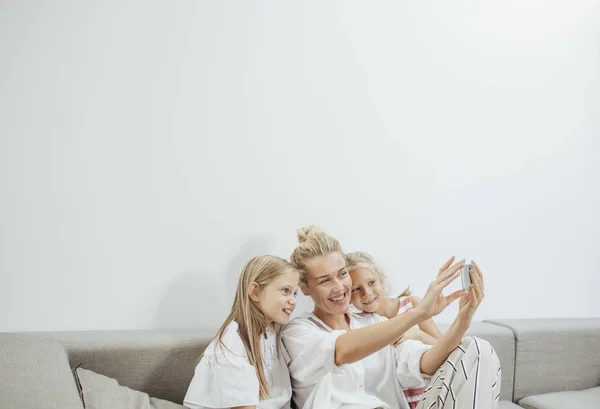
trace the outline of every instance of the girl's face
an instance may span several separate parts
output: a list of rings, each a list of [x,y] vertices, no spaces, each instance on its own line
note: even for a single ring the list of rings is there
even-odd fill
[[[368,268],[362,267],[358,267],[351,272],[352,284],[352,304],[357,308],[366,312],[375,312],[386,295],[379,275],[374,271]]]
[[[327,314],[334,315],[340,315],[344,314],[349,310],[350,302],[350,291],[352,284],[350,276],[347,269],[344,257],[340,252],[333,252],[310,260],[306,263],[307,279],[307,283],[301,286],[304,293],[312,298],[317,308]]]
[[[298,289],[299,274],[296,270],[291,270],[278,277],[260,291],[259,298],[259,305],[262,310],[270,321],[278,324],[285,325],[289,322],[290,317],[296,306],[296,297]]]

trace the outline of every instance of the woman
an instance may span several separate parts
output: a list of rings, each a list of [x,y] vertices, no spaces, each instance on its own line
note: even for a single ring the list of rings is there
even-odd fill
[[[291,358],[289,366],[295,401],[299,408],[337,409],[394,408],[409,409],[410,405],[402,390],[402,383],[429,381],[429,385],[414,407],[420,408],[496,408],[498,402],[500,387],[500,365],[490,343],[473,337],[463,337],[483,296],[482,273],[478,270],[472,275],[473,287],[467,291],[457,291],[448,296],[442,295],[442,290],[459,275],[464,262],[444,266],[429,287],[420,304],[404,314],[388,319],[375,314],[349,314],[351,283],[341,246],[337,240],[310,226],[298,231],[299,245],[291,255],[291,263],[300,270],[300,289],[315,302],[314,311],[289,323],[283,331],[282,338]],[[432,347],[411,339],[403,342],[396,349],[391,345],[411,327],[440,313],[445,307],[460,297],[459,315],[444,336]]]
[[[292,392],[287,364],[290,360],[279,338],[279,326],[287,324],[290,316],[295,308],[299,276],[299,272],[285,260],[274,256],[259,256],[249,261],[241,272],[231,312],[217,333],[216,338],[207,347],[194,375],[184,400],[184,406],[191,409],[220,408],[253,409],[289,409]]]

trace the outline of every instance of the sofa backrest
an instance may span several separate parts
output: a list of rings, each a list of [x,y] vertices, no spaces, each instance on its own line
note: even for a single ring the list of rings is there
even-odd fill
[[[79,331],[28,333],[23,335],[39,337],[56,341],[63,345],[67,352],[71,368],[79,366],[118,380],[120,384],[130,388],[148,393],[150,396],[181,403],[193,376],[195,367],[202,353],[215,334],[216,330],[165,330],[114,331]],[[481,322],[472,323],[468,334],[477,336],[490,342],[498,354],[503,369],[501,400],[512,400],[515,351],[515,339],[512,331],[504,327]],[[442,330],[448,327],[440,324]]]
[[[473,335],[488,341],[494,348],[499,358],[502,369],[501,400],[512,400],[513,392],[514,371],[515,349],[515,339],[512,331],[504,327],[482,322],[473,322],[466,335]],[[445,324],[438,325],[444,333],[449,325]]]
[[[146,392],[152,397],[164,399],[181,404],[193,376],[195,367],[201,354],[214,336],[217,330],[165,330],[113,331],[85,331],[30,333],[26,334],[57,341],[65,346],[72,369],[78,366],[115,379],[122,385],[140,391]]]
[[[529,319],[507,320],[485,320],[488,322],[503,326],[513,331],[516,339],[516,355],[514,397],[515,402],[527,396],[552,392],[585,389],[600,385],[600,318],[571,318],[567,319]]]

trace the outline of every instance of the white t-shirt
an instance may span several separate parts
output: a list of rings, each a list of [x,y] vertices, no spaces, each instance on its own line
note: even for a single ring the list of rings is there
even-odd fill
[[[294,393],[294,400],[300,409],[334,409],[397,408],[408,409],[409,405],[402,391],[401,382],[425,381],[427,377],[420,372],[420,360],[423,353],[431,347],[416,341],[403,343],[395,349],[390,345],[355,363],[336,366],[335,361],[335,344],[338,337],[346,332],[345,330],[333,330],[313,314],[309,313],[293,320],[283,329],[282,338],[286,348],[292,358],[289,367]],[[357,314],[349,313],[351,329],[356,329],[387,320],[379,315],[367,313]]]
[[[259,401],[259,384],[255,368],[249,363],[244,345],[238,333],[238,325],[234,320],[225,330],[222,339],[225,349],[214,340],[209,344],[205,351],[202,359],[195,369],[195,373],[184,400],[184,406],[193,409],[216,408],[229,408],[239,406],[255,406],[260,409],[289,409],[292,392],[287,364],[289,357],[274,328],[269,326],[266,333],[266,338],[261,336],[261,348],[265,374],[269,383],[270,397]]]

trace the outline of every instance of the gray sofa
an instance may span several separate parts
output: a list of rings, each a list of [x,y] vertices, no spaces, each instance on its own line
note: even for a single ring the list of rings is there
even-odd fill
[[[118,380],[120,384],[155,397],[181,403],[199,357],[215,331],[189,330],[144,330],[140,331],[95,331],[28,333],[0,333],[0,409],[38,409],[42,408],[79,409],[83,407],[71,369],[79,366]],[[552,409],[600,409],[600,318],[588,319],[492,320],[473,324],[469,333],[488,340],[496,349],[503,368],[501,409],[519,408]]]

